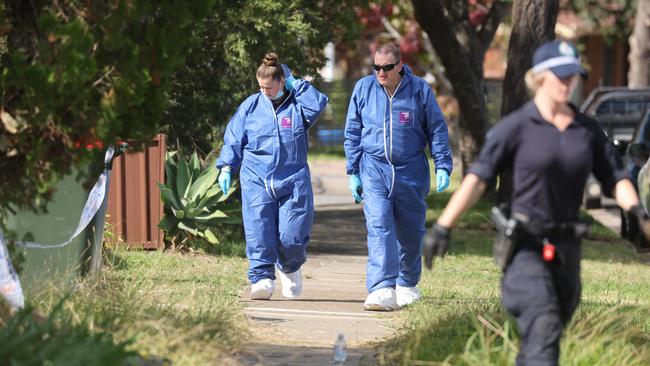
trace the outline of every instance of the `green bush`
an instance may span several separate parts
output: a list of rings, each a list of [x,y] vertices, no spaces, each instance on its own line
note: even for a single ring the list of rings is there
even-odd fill
[[[224,225],[241,224],[241,218],[239,214],[241,208],[240,204],[227,202],[228,198],[236,191],[236,181],[227,195],[224,194],[216,183],[218,172],[211,164],[206,164],[202,169],[202,164],[195,150],[188,162],[180,151],[167,152],[165,165],[166,173],[166,184],[158,183],[165,209],[165,213],[158,225],[164,232],[173,245],[183,245],[192,246],[194,241],[198,239],[213,245],[220,243],[217,230]]]
[[[137,353],[127,350],[130,341],[116,343],[110,334],[105,332],[90,332],[87,326],[83,324],[71,325],[57,325],[56,317],[62,310],[62,301],[53,311],[49,318],[40,324],[32,317],[32,310],[27,308],[18,312],[6,322],[4,326],[0,328],[0,360],[9,365],[127,365],[137,357]]]

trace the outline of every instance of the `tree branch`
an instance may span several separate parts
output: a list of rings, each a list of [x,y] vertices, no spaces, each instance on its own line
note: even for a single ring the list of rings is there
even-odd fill
[[[115,67],[113,64],[107,72],[98,79],[92,83],[92,87],[95,88],[111,75],[115,69]]]
[[[393,37],[397,40],[401,39],[402,35],[393,27],[385,16],[381,16],[381,21],[382,23],[386,29],[391,35]]]
[[[482,48],[483,55],[489,47],[499,26],[504,15],[504,6],[502,2],[498,0],[495,0],[492,4],[490,8],[489,12],[482,27],[478,35]]]
[[[421,26],[423,30],[429,34],[434,47],[439,53],[443,51],[453,54],[449,57],[456,57],[465,59],[467,56],[462,52],[463,46],[459,41],[452,30],[454,26],[446,15],[444,7],[441,0],[412,0],[415,10],[415,18]],[[433,38],[431,35],[437,35]]]

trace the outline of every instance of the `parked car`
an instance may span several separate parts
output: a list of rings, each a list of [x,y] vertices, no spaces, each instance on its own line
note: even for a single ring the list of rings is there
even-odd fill
[[[626,153],[628,144],[632,139],[643,114],[650,106],[650,88],[636,89],[630,89],[626,87],[598,87],[593,90],[580,107],[580,111],[595,119],[601,126],[609,138],[618,149],[622,156]],[[583,205],[588,209],[601,207],[601,192],[600,185],[594,177],[590,176],[584,191]]]
[[[646,195],[649,188],[647,186],[650,182],[647,177],[643,178],[644,175],[650,174],[647,167],[644,169],[650,156],[650,109],[648,109],[634,133],[633,138],[624,156],[624,160],[639,195]],[[646,244],[643,237],[640,233],[638,223],[635,217],[628,216],[626,212],[620,209],[621,223],[621,236],[631,241],[638,247],[642,247]],[[643,205],[647,208],[649,206]]]
[[[603,87],[594,89],[580,107],[580,111],[595,119],[604,129],[610,140],[615,141],[629,142],[632,138],[635,130],[643,114],[650,105],[650,88],[635,89],[631,89],[624,87]]]

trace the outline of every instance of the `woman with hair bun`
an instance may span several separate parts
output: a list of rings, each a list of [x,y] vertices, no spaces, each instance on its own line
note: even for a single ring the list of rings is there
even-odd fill
[[[273,294],[276,267],[282,284],[282,294],[288,298],[296,298],[302,293],[300,266],[306,261],[306,250],[312,227],[314,206],[309,168],[307,164],[308,137],[306,132],[315,122],[327,104],[328,98],[305,80],[295,79],[287,66],[279,63],[277,54],[271,52],[266,54],[255,74],[261,91],[248,97],[239,107],[227,125],[222,150],[216,166],[220,171],[218,182],[224,194],[230,189],[232,171],[239,169],[242,194],[242,208],[246,242],[246,253],[249,260],[248,277],[251,283],[251,300],[269,300]]]

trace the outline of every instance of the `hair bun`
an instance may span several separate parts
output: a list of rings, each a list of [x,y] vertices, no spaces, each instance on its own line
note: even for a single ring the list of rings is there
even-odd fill
[[[263,65],[268,66],[273,66],[277,67],[279,65],[278,61],[278,57],[276,53],[270,52],[265,55],[263,61]]]

